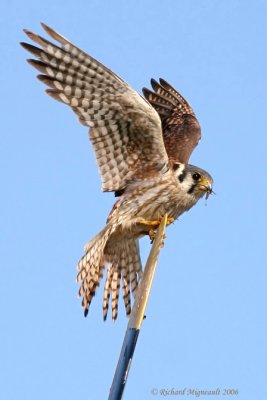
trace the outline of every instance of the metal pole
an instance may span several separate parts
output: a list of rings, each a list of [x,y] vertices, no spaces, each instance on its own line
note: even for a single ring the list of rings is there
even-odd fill
[[[159,254],[162,244],[163,235],[167,222],[167,213],[162,220],[157,232],[150,252],[147,261],[142,278],[139,284],[135,300],[128,324],[121,350],[116,370],[114,376],[108,400],[119,400],[122,398],[123,392],[127,379],[136,344],[144,316],[145,311],[153,280]]]

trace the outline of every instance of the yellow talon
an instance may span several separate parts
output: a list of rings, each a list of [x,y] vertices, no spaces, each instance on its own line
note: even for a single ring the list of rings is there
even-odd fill
[[[167,220],[167,225],[168,225],[174,222],[174,218],[170,217],[168,217]]]
[[[151,245],[153,242],[155,237],[155,233],[153,229],[150,229],[148,233],[149,236],[151,241]]]
[[[159,220],[154,220],[150,221],[145,219],[141,219],[139,222],[139,223],[147,226],[150,228],[148,232],[149,238],[150,236],[151,244],[152,244],[154,240],[156,234],[155,230],[156,231],[159,226],[161,222],[162,218],[157,219]],[[168,225],[174,222],[174,218],[170,217],[168,217],[167,220],[166,225]],[[163,240],[164,238],[165,240],[166,236],[164,233],[162,240],[162,246],[164,245]]]
[[[139,222],[142,224],[147,225],[153,227],[158,227],[160,224],[161,220],[155,220],[151,221],[143,219]]]
[[[150,221],[143,219],[139,222],[142,224],[150,226],[153,228],[158,228],[158,227],[160,224],[162,220],[162,218],[157,219],[159,220],[154,220]],[[169,217],[168,216],[166,225],[168,225],[172,223],[173,221],[174,223],[174,218],[170,217]]]
[[[152,228],[148,233],[149,236],[151,241],[150,243],[152,244],[155,238],[156,234],[154,230]],[[162,242],[161,246],[164,247],[164,239],[167,237],[165,233],[164,233],[162,237]]]
[[[163,248],[165,243],[164,244],[164,239],[167,237],[165,233],[164,233],[162,237],[161,248]]]
[[[158,228],[159,224],[160,226],[161,220],[159,220],[161,219],[157,220],[150,221],[150,225],[153,227]]]

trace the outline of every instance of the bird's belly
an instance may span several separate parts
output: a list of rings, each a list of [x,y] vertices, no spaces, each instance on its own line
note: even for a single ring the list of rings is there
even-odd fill
[[[126,194],[117,210],[117,221],[121,231],[132,236],[140,237],[143,234],[145,234],[152,228],[142,223],[142,220],[151,221],[155,221],[159,220],[166,214],[170,217],[176,219],[184,212],[193,206],[181,190],[177,182],[169,179],[161,179],[154,182],[145,182],[137,188]]]

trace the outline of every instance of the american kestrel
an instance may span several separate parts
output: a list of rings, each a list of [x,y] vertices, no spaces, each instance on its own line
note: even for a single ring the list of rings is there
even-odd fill
[[[162,217],[167,213],[169,218],[169,223],[176,219],[184,212],[189,210],[203,195],[212,193],[212,177],[205,171],[187,163],[191,154],[201,137],[200,126],[190,105],[172,86],[162,79],[158,82],[151,80],[153,90],[143,89],[144,98],[108,68],[75,46],[65,38],[46,25],[41,24],[48,35],[58,43],[57,45],[27,30],[25,32],[31,40],[37,43],[40,48],[24,42],[22,46],[36,57],[27,61],[42,74],[37,77],[49,87],[46,91],[50,96],[70,106],[78,116],[81,123],[89,128],[89,137],[94,150],[102,182],[102,191],[113,191],[118,198],[109,215],[105,227],[85,245],[85,253],[79,262],[77,280],[80,284],[79,294],[82,298],[82,305],[86,317],[92,299],[103,275],[105,266],[107,270],[103,301],[103,315],[106,320],[111,295],[112,319],[117,319],[119,291],[121,286],[127,316],[131,311],[131,293],[135,296],[138,283],[142,275],[142,268],[137,240],[146,234],[153,238],[153,232],[158,226]]]

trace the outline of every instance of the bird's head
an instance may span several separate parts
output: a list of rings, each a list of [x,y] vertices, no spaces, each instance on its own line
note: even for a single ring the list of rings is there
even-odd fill
[[[174,173],[178,180],[180,184],[182,190],[189,195],[193,196],[197,200],[205,195],[207,199],[210,194],[214,193],[212,189],[213,180],[209,173],[202,169],[198,167],[188,164],[187,165],[183,164],[176,164],[174,167]]]

